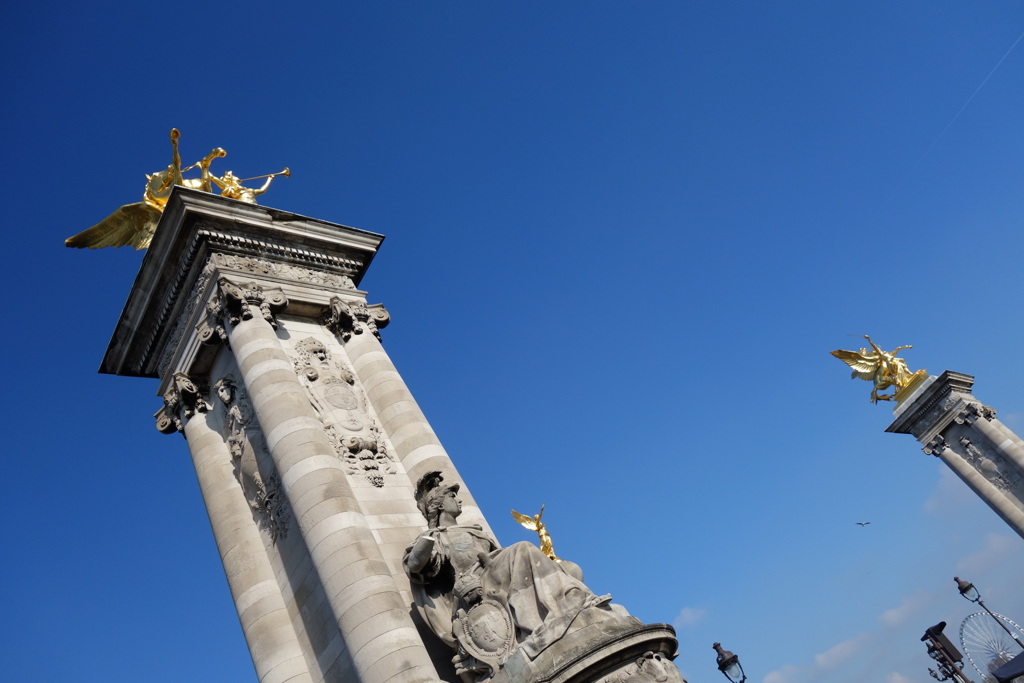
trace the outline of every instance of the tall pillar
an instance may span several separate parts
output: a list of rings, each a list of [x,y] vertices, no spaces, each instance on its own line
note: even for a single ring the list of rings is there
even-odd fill
[[[157,416],[160,431],[185,433],[246,638],[261,681],[348,681],[417,683],[451,676],[450,654],[433,658],[412,615],[410,590],[401,563],[401,552],[425,526],[412,498],[413,485],[401,464],[386,459],[392,439],[369,405],[347,413],[359,416],[333,421],[335,394],[322,395],[326,379],[310,380],[311,368],[302,366],[302,339],[324,346],[343,375],[349,361],[334,335],[319,322],[332,295],[365,307],[365,293],[355,289],[383,238],[372,233],[177,187],[167,206],[100,368],[103,373],[159,378],[159,394],[172,398]],[[187,407],[178,396],[185,381],[195,390],[194,405],[222,408],[217,387],[234,386],[252,416],[234,404],[234,427],[208,423],[208,412]],[[384,475],[354,477],[372,466],[359,460],[368,452],[386,461],[372,465]],[[357,380],[344,386],[354,396],[366,393]]]
[[[191,380],[180,372],[165,395],[162,427],[167,431],[173,428],[182,433],[188,442],[200,487],[231,592],[236,605],[243,632],[251,650],[258,680],[262,683],[313,683],[306,662],[258,529],[252,522],[252,512],[232,471],[232,459],[220,425],[211,425],[217,418]]]
[[[968,375],[947,371],[938,377],[929,377],[908,396],[901,399],[894,411],[895,420],[885,431],[912,434],[923,446],[924,452],[939,457],[1020,536],[1024,539],[1024,442],[996,418],[996,411],[977,400],[971,393],[974,378]]]
[[[283,295],[267,297],[259,285],[251,284],[244,290],[222,276],[218,283],[229,343],[263,431],[276,471],[308,548],[356,670],[375,673],[374,680],[430,681],[437,677],[396,584],[391,580],[368,594],[360,580],[369,576],[387,577],[391,575],[348,480],[343,461],[339,459],[325,429],[276,334],[277,323],[272,312],[275,300],[282,309],[286,304]],[[253,310],[258,304],[263,310],[259,316]]]
[[[475,501],[381,344],[378,331],[390,320],[382,305],[369,305],[357,286],[384,237],[352,228],[175,186],[101,365],[101,373],[157,378],[164,405],[157,415],[158,430],[185,435],[245,636],[261,683],[425,683],[643,683],[654,680],[684,683],[671,660],[678,645],[670,625],[642,624],[607,596],[594,596],[579,579],[579,567],[549,557],[527,542],[500,549]]]

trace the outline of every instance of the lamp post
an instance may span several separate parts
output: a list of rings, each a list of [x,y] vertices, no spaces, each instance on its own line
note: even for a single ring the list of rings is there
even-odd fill
[[[1000,618],[987,607],[981,599],[980,593],[972,583],[959,579],[959,577],[954,577],[954,581],[957,583],[960,594],[966,599],[981,606],[999,625],[1007,634],[1011,636],[1018,645],[1024,648],[1024,643],[1022,643],[1020,637],[1006,626]]]
[[[940,622],[934,626],[929,627],[920,640],[927,643],[928,656],[938,664],[938,671],[929,668],[930,675],[938,681],[954,680],[958,683],[970,683],[961,670],[963,657],[943,632],[947,622]]]
[[[717,653],[716,659],[719,670],[733,683],[744,683],[747,679],[740,663],[737,655],[727,650],[723,650],[720,643],[716,642],[713,646]]]

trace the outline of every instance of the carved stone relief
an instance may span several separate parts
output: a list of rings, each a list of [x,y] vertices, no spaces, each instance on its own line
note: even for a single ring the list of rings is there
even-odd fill
[[[193,287],[190,297],[177,317],[172,331],[164,347],[164,351],[158,363],[158,372],[161,377],[165,375],[170,366],[173,355],[176,351],[184,332],[187,323],[202,298],[205,294],[206,286],[213,274],[213,266],[208,259]]]
[[[346,301],[334,295],[323,312],[321,322],[346,343],[354,335],[361,334],[368,331],[380,340],[379,329],[385,328],[390,321],[390,315],[382,305],[367,306],[364,301]]]
[[[980,418],[990,421],[994,419],[996,415],[996,411],[991,407],[982,405],[980,402],[971,402],[962,406],[955,416],[954,421],[958,424],[964,424],[973,425],[976,420]]]
[[[347,275],[333,273],[287,264],[280,264],[262,259],[244,256],[225,254],[214,254],[214,261],[218,266],[238,271],[242,271],[260,275],[270,275],[284,279],[303,282],[322,287],[338,289],[355,290],[355,285],[352,279]]]
[[[236,477],[261,529],[267,532],[272,543],[286,537],[291,519],[291,513],[267,449],[253,408],[246,394],[229,374],[213,385],[223,412],[223,435],[231,453]]]
[[[648,651],[627,666],[612,674],[601,679],[600,683],[666,683],[673,682],[685,683],[678,669],[663,653]]]
[[[961,436],[959,442],[963,449],[962,458],[972,464],[980,474],[997,488],[1005,492],[1015,487],[1020,478],[1008,472],[1004,458],[998,453],[987,455],[966,436]]]
[[[333,358],[326,345],[311,336],[295,345],[294,365],[297,373],[307,390],[311,403],[323,423],[337,455],[345,463],[347,472],[354,476],[364,476],[374,487],[384,487],[386,475],[397,474],[396,460],[389,451],[380,426],[370,414],[369,403],[352,370],[339,360]]]

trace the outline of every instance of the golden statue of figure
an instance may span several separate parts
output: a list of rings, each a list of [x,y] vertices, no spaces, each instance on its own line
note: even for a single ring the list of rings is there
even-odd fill
[[[286,167],[283,171],[251,178],[239,179],[231,171],[227,171],[223,177],[210,176],[210,180],[222,190],[221,195],[230,198],[256,205],[256,196],[266,192],[274,178],[280,174],[290,178],[290,170]],[[257,179],[263,177],[268,178],[260,188],[250,188],[244,187],[239,183],[249,180]]]
[[[885,352],[874,343],[868,335],[864,335],[873,350],[862,348],[857,351],[835,350],[830,353],[844,362],[853,369],[851,377],[874,382],[874,386],[871,393],[871,402],[876,403],[880,400],[893,400],[899,390],[907,387],[915,377],[926,375],[926,370],[910,371],[905,360],[895,356],[899,351],[913,347],[909,345],[899,346],[891,352]],[[892,386],[896,390],[891,394],[880,394],[879,392]]]
[[[171,164],[165,169],[146,176],[146,184],[142,201],[120,207],[101,222],[84,231],[65,240],[66,247],[83,248],[119,247],[129,245],[138,250],[149,246],[163,210],[175,184],[212,193],[214,184],[223,189],[222,195],[255,204],[255,196],[266,191],[272,178],[277,175],[291,175],[287,168],[281,173],[269,175],[267,182],[259,189],[244,188],[230,171],[222,179],[210,174],[209,169],[213,159],[226,156],[225,149],[215,147],[204,159],[182,169],[178,146],[180,131],[172,128],[170,135],[172,150]],[[183,173],[198,168],[200,172],[200,178],[182,178]]]
[[[511,513],[515,520],[528,530],[534,531],[538,534],[540,542],[540,550],[551,559],[557,562],[563,561],[555,555],[551,537],[547,530],[546,526],[541,520],[544,508],[543,503],[539,513],[532,517],[518,512],[513,509]]]

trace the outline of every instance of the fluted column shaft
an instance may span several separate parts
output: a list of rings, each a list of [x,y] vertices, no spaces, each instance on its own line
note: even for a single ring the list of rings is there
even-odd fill
[[[373,333],[354,334],[345,344],[345,349],[378,417],[410,479],[414,483],[431,470],[446,473],[457,473],[456,468],[385,350]],[[465,521],[487,525],[472,495],[463,482],[460,494],[464,508]]]
[[[1007,463],[1015,467],[1020,475],[1024,476],[1024,443],[1011,431],[996,419],[989,420],[984,417],[978,417],[971,425],[983,435],[1004,458]]]
[[[327,680],[358,679],[368,683],[390,681],[413,682],[437,680],[437,676],[400,593],[379,550],[347,480],[347,476],[272,326],[256,315],[229,328],[229,342],[260,423],[271,456],[345,642],[337,663],[322,662]],[[348,672],[349,660],[357,672]]]
[[[246,640],[260,683],[313,683],[307,664],[265,548],[265,543],[252,519],[252,513],[233,472],[231,455],[221,433],[209,425],[213,416],[208,413],[198,413],[183,425],[211,525]]]
[[[981,498],[1008,524],[1024,539],[1024,512],[1009,498],[1001,491],[984,477],[974,466],[947,446],[943,446],[932,452],[944,462]]]

